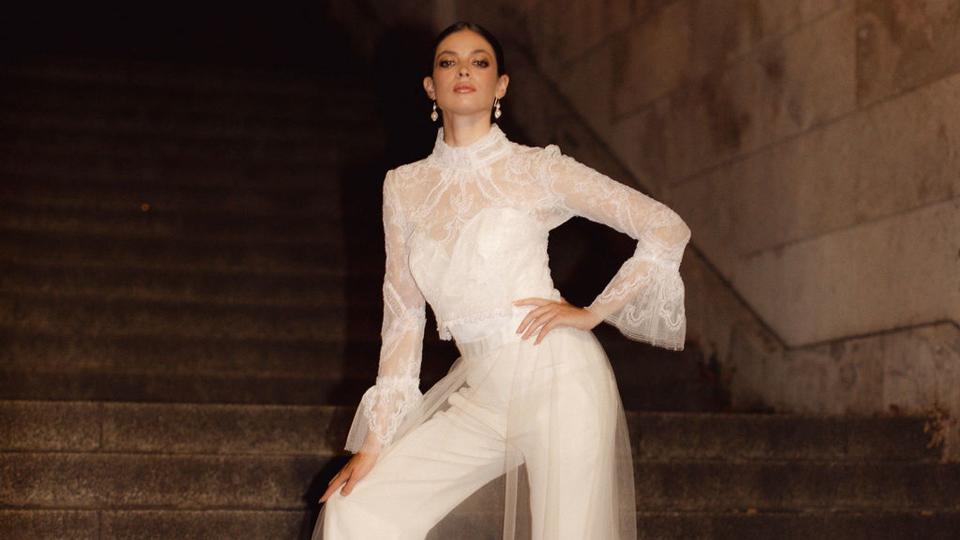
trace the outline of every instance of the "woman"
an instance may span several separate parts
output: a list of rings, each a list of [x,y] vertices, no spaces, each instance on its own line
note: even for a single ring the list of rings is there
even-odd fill
[[[432,72],[423,85],[433,104],[432,119],[443,117],[431,155],[388,172],[382,189],[386,253],[382,345],[377,383],[363,396],[345,447],[355,455],[329,483],[314,533],[315,540],[452,538],[631,539],[636,537],[633,465],[624,413],[610,363],[591,330],[603,320],[615,325],[628,337],[675,350],[683,349],[685,333],[684,289],[678,269],[691,232],[679,216],[664,205],[562,154],[557,146],[529,147],[509,141],[496,123],[509,82],[500,45],[494,37],[477,25],[459,22],[441,32],[435,44]],[[603,223],[636,239],[638,247],[601,294],[585,309],[568,304],[554,287],[548,266],[547,241],[549,231],[576,214]],[[441,339],[454,339],[461,354],[444,377],[423,396],[418,388],[426,302],[434,310]]]

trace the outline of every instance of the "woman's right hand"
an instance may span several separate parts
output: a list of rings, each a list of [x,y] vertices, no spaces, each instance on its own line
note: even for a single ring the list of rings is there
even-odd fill
[[[366,452],[357,452],[350,459],[328,484],[328,488],[318,502],[325,502],[341,485],[346,484],[341,493],[343,496],[349,495],[356,483],[368,474],[375,464],[378,458],[378,454]]]

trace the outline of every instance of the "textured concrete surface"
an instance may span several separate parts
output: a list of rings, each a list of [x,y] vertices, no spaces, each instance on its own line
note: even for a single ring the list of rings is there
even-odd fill
[[[41,449],[51,451],[94,451],[100,446],[101,432],[100,407],[97,403],[81,402],[47,402],[39,403],[31,401],[0,401],[0,440],[4,451],[17,451]]]
[[[738,334],[734,341],[731,389],[735,407],[746,408],[765,406],[811,414],[926,413],[939,419],[927,428],[936,438],[930,442],[944,446],[948,459],[957,459],[960,446],[960,427],[953,412],[960,408],[960,328],[948,322],[788,350],[768,346],[748,333]]]
[[[48,511],[0,511],[0,531],[11,540],[31,540],[56,537],[68,523],[72,538],[84,540],[116,539],[159,540],[168,538],[206,540],[214,538],[235,538],[273,540],[277,538],[299,538],[312,521],[309,515],[297,512],[265,512],[234,510],[199,511],[150,510],[146,511],[112,511],[100,513],[101,527],[97,528],[98,513],[85,511],[58,512]],[[829,530],[834,538],[890,538],[893,531],[909,531],[917,537],[934,540],[950,540],[960,525],[960,514],[953,512],[918,511],[914,512],[764,512],[752,511],[713,513],[691,512],[639,512],[637,520],[639,539],[686,540],[690,538],[738,539],[748,538],[809,539]],[[470,527],[457,524],[452,530],[463,540],[483,540],[469,534]],[[451,537],[449,531],[434,530],[427,539],[438,540]],[[480,514],[476,519],[489,519]]]
[[[960,98],[960,76],[953,76],[892,101],[877,104],[867,113],[854,114],[799,138],[690,179],[670,190],[673,205],[688,218],[692,228],[702,233],[706,253],[725,267],[735,267],[738,258],[855,226],[861,222],[876,221],[957,196],[959,162],[955,149],[960,143],[960,122],[953,113]],[[911,138],[903,138],[903,127],[917,117],[930,117],[937,121],[912,123]],[[767,227],[747,227],[751,223],[765,223]],[[726,204],[709,204],[724,197]]]
[[[0,475],[5,479],[0,488],[0,501],[7,507],[81,508],[146,508],[159,506],[173,508],[213,508],[222,507],[288,510],[304,508],[306,495],[314,478],[330,459],[316,455],[289,455],[279,456],[248,454],[218,455],[196,455],[105,453],[51,453],[7,452],[0,455]]]
[[[312,517],[308,512],[294,511],[207,510],[203,511],[183,511],[151,510],[147,511],[116,511],[102,512],[101,540],[157,540],[174,538],[181,539],[239,538],[255,540],[268,540],[284,538],[301,538],[310,531]]]
[[[97,512],[74,510],[22,510],[0,509],[0,536],[6,539],[15,540],[23,540],[65,538],[69,538],[73,540],[101,540],[99,524],[99,517]]]
[[[743,259],[733,277],[734,285],[748,290],[744,296],[770,323],[775,332],[789,344],[795,346],[943,320],[960,319],[960,290],[957,286],[960,267],[960,197],[885,219],[866,223],[775,249],[762,251]]]
[[[667,152],[667,177],[663,179],[671,183],[680,182],[699,172],[739,156],[747,155],[777,141],[826,123],[852,110],[856,104],[854,14],[852,9],[846,8],[831,13],[774,43],[740,59],[729,67],[711,71],[690,83],[673,87],[666,98],[668,105],[668,130],[664,135]]]
[[[858,3],[858,95],[861,103],[866,104],[915,88],[960,70],[960,57],[956,54],[960,47],[960,6],[950,0],[941,0],[926,2],[894,2],[882,0],[863,0]]]
[[[699,462],[663,463],[639,462],[635,464],[638,508],[650,510],[656,509],[711,510],[715,511],[754,508],[771,511],[804,508],[827,510],[873,510],[877,509],[958,510],[956,487],[960,482],[960,465],[899,464],[889,463],[769,463]]]
[[[93,452],[108,453],[334,455],[340,452],[341,439],[353,418],[353,406],[167,403],[8,400],[0,402],[0,432],[6,442],[4,450],[22,452]],[[936,436],[927,429],[930,417],[807,416],[760,414],[675,413],[627,411],[627,419],[637,460],[758,460],[935,462],[942,450],[931,444]]]

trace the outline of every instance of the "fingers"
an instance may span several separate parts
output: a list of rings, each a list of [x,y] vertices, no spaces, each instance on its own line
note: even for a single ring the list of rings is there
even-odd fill
[[[546,324],[557,319],[560,315],[555,311],[551,311],[537,318],[527,329],[521,339],[527,339],[531,336]],[[539,344],[539,339],[535,342]]]
[[[526,340],[536,333],[537,337],[533,344],[538,345],[552,329],[561,325],[566,325],[580,328],[585,325],[583,315],[587,315],[593,318],[594,314],[583,309],[574,307],[566,299],[552,300],[532,297],[514,301],[514,305],[532,305],[539,306],[527,313],[515,332],[522,335],[522,339]]]
[[[341,493],[346,496],[350,494],[358,480],[357,475],[351,475],[351,477],[347,480],[346,484]]]
[[[537,338],[534,344],[536,345],[540,343],[550,330],[551,330],[558,325],[560,321],[559,317],[555,317],[544,325],[538,334]]]
[[[345,474],[346,469],[343,469],[335,475],[328,484],[328,487],[318,502],[325,502],[346,480],[348,478],[353,476],[347,472],[346,476]]]
[[[557,306],[554,302],[534,309],[532,310],[526,315],[517,329],[517,333],[521,333],[532,323],[545,314],[549,313],[553,309]],[[527,335],[523,338],[526,339]]]

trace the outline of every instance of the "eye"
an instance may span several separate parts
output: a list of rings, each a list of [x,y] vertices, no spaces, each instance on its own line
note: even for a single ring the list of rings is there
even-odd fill
[[[438,63],[438,64],[441,68],[445,68],[449,67],[454,63],[452,60],[448,59],[441,59]]]
[[[489,61],[485,59],[479,59],[474,62],[474,63],[480,67],[484,67],[485,68],[489,66]]]

